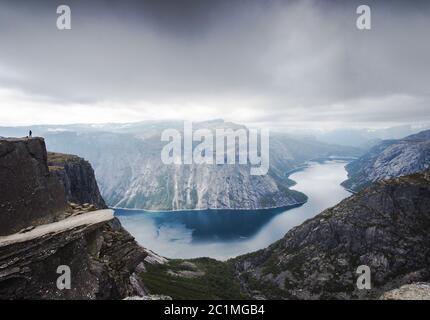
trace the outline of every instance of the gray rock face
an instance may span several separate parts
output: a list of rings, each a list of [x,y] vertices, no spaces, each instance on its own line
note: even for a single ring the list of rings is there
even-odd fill
[[[47,156],[44,139],[40,138],[33,138],[29,139],[0,139],[0,236],[13,233],[30,226],[54,221],[58,215],[66,209],[67,205],[64,188],[57,178],[49,172],[47,164]]]
[[[48,159],[47,159],[50,172],[58,178],[63,185],[65,189],[67,201],[82,204],[86,203],[93,204],[96,208],[101,209],[107,208],[107,207],[100,193],[95,177],[94,172],[89,162],[77,156],[71,155],[48,152]]]
[[[161,134],[164,128],[174,128],[181,131],[181,122],[142,125],[135,129],[132,125],[123,127],[125,131],[107,132],[108,128],[104,128],[105,132],[86,131],[78,132],[59,132],[47,134],[47,142],[50,150],[82,155],[93,164],[100,190],[108,205],[118,207],[161,210],[196,209],[218,208],[227,209],[255,209],[295,205],[306,201],[306,196],[288,188],[292,183],[286,176],[287,172],[302,166],[308,160],[332,156],[351,156],[357,153],[356,149],[325,144],[314,140],[293,138],[283,135],[272,135],[270,141],[270,168],[268,174],[263,176],[251,176],[250,165],[167,165],[161,162],[161,151],[166,142],[161,142]],[[219,120],[210,122],[192,124],[195,129],[206,128],[212,130],[220,128],[229,128],[235,130],[247,127]]]
[[[346,166],[349,179],[345,181],[342,185],[354,191],[360,190],[375,181],[397,177],[425,170],[430,168],[430,129],[411,136],[398,140],[386,140],[374,147],[361,157]]]
[[[414,284],[404,285],[397,289],[391,290],[383,294],[380,298],[382,300],[430,300],[430,283],[412,283]]]
[[[192,166],[166,166],[155,161],[151,162],[145,169],[144,173],[134,178],[128,188],[114,204],[118,207],[133,208],[141,208],[157,210],[204,209],[212,208],[251,209],[296,205],[306,201],[306,196],[296,191],[290,190],[284,185],[278,182],[270,176],[250,176],[248,166],[225,166],[219,167],[210,165]]]
[[[385,291],[413,282],[428,281],[430,277],[430,170],[423,173],[419,173],[395,179],[377,182],[366,189],[336,205],[288,232],[283,239],[260,251],[233,259],[242,287],[252,296],[263,296],[267,298],[316,299],[321,298],[337,299],[377,298]],[[356,286],[357,275],[356,270],[359,265],[370,266],[372,290],[358,290]]]
[[[47,157],[44,140],[40,138],[30,139],[8,139],[0,140],[0,179],[2,188],[0,194],[0,299],[118,299],[138,294],[135,283],[131,280],[136,268],[147,256],[146,250],[139,246],[128,232],[124,230],[117,219],[113,218],[111,210],[102,210],[94,211],[94,205],[87,206],[89,210],[75,212],[67,206],[65,188],[67,189],[67,198],[82,204],[81,201],[94,203],[101,207],[104,203],[98,192],[91,167],[88,163],[77,157],[60,155],[67,158],[67,162],[51,162],[58,167],[55,175],[48,170]],[[56,285],[59,275],[56,268],[62,264],[71,268],[71,290],[59,290]],[[16,232],[24,228],[23,232]]]
[[[119,299],[136,294],[130,279],[136,267],[146,256],[145,250],[137,245],[132,236],[122,228],[118,219],[85,224],[72,228],[49,233],[23,241],[11,243],[4,245],[0,237],[0,299]],[[59,276],[56,269],[61,265],[69,266],[71,273],[71,290],[58,290],[56,283]]]

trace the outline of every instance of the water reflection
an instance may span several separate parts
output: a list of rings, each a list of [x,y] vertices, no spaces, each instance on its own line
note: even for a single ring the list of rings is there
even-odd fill
[[[309,197],[308,202],[301,206],[288,209],[282,208],[263,210],[200,210],[176,212],[148,212],[137,210],[116,209],[115,213],[125,227],[137,240],[142,245],[164,256],[174,258],[187,258],[207,256],[219,259],[224,259],[260,249],[283,237],[288,230],[325,209],[334,205],[351,194],[341,187],[340,183],[346,179],[345,162],[339,161],[329,161],[322,163],[311,163],[306,169],[294,173],[289,177],[298,183],[292,188],[305,193]]]
[[[276,215],[296,206],[282,208],[259,210],[199,210],[175,212],[150,212],[135,210],[116,209],[116,214],[125,225],[131,222],[138,223],[143,220],[147,223],[152,223],[157,230],[157,238],[162,233],[168,232],[175,235],[175,230],[180,230],[181,233],[189,229],[191,238],[190,241],[194,243],[221,241],[227,241],[247,238],[253,236],[260,230]],[[169,239],[172,241],[176,241],[183,237]]]

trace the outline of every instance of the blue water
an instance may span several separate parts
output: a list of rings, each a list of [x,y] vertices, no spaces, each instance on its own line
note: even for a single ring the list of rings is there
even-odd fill
[[[224,259],[260,249],[283,237],[287,231],[293,227],[314,216],[323,210],[334,205],[351,194],[339,185],[346,178],[345,161],[328,161],[323,163],[310,163],[308,167],[289,176],[298,183],[291,189],[300,190],[308,196],[308,202],[299,207],[258,210],[196,210],[173,212],[151,212],[140,210],[115,209],[115,214],[120,220],[123,225],[136,239],[140,244],[164,256],[171,258],[189,258],[205,256],[220,259]]]

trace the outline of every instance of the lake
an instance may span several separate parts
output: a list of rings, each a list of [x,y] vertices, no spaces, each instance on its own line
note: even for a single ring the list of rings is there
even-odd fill
[[[331,207],[351,194],[339,184],[347,178],[347,174],[344,168],[346,161],[326,161],[324,162],[310,162],[307,167],[290,175],[297,184],[291,188],[305,193],[308,197],[308,201],[302,206],[287,209],[283,208],[260,210],[195,210],[175,212],[150,212],[142,210],[115,209],[115,214],[119,219],[124,227],[132,234],[141,245],[163,256],[170,258],[192,258],[205,256],[223,260],[242,254],[261,249],[282,238],[288,230],[321,212],[325,209]]]

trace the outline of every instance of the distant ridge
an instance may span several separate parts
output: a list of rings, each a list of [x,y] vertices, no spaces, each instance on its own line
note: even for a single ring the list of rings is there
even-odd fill
[[[430,130],[426,130],[400,139],[385,140],[375,146],[362,156],[346,166],[348,173],[348,179],[342,183],[343,186],[354,191],[361,190],[375,181],[397,177],[417,172],[423,171],[430,168]]]

